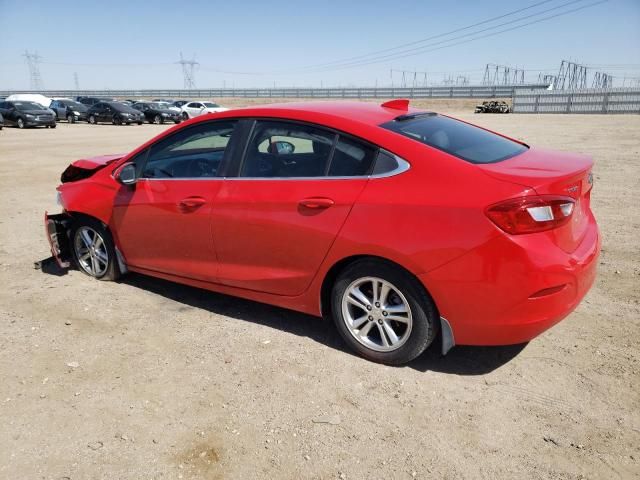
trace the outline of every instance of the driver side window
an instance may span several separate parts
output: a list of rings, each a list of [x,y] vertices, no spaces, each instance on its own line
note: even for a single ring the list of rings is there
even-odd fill
[[[217,177],[226,150],[236,125],[237,121],[222,121],[216,122],[203,123],[185,129],[153,145],[141,173],[141,178],[157,179],[180,178],[208,178]]]

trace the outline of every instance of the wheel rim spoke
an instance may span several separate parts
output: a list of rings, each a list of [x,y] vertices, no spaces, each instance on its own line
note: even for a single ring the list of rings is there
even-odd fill
[[[366,311],[368,306],[369,307],[373,306],[371,300],[367,298],[365,294],[358,288],[352,288],[349,292],[348,301],[354,305]]]
[[[342,298],[342,307],[343,319],[349,331],[358,342],[375,351],[388,352],[398,349],[405,344],[412,331],[412,315],[410,306],[406,298],[398,288],[384,279],[375,277],[363,277],[352,282],[345,291]]]
[[[368,315],[363,315],[362,317],[355,319],[352,323],[352,327],[355,329],[359,329],[364,323],[368,321]]]

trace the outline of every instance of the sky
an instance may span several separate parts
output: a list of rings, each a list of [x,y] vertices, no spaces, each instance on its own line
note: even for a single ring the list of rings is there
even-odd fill
[[[615,86],[640,81],[640,0],[466,0],[445,2],[428,0],[306,1],[263,0],[221,1],[144,1],[0,0],[0,91],[30,88],[29,68],[23,55],[26,50],[41,55],[40,72],[44,89],[74,89],[76,73],[80,89],[104,89],[183,88],[180,54],[199,63],[194,70],[196,88],[380,86],[403,83],[401,70],[427,72],[427,84],[440,84],[447,78],[468,77],[470,84],[481,84],[486,63],[526,69],[526,80],[536,82],[540,71],[556,74],[563,58],[589,66],[589,72],[604,71],[614,75]],[[524,24],[579,8],[565,15],[517,28]],[[424,72],[415,75],[417,84],[424,83]],[[410,85],[415,76],[405,72],[405,81]],[[509,16],[505,15],[519,9],[527,9]],[[493,21],[484,21],[503,15],[507,16]]]

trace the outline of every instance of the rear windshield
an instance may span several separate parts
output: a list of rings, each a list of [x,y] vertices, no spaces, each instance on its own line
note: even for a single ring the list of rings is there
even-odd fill
[[[434,114],[428,114],[402,119],[398,119],[385,123],[382,127],[453,155],[471,163],[478,164],[495,163],[517,155],[527,150],[526,146],[482,129],[454,119]]]

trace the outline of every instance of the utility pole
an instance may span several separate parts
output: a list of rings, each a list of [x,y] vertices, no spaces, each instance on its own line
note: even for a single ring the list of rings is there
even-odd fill
[[[78,91],[80,90],[78,74],[77,72],[74,72],[74,83],[76,91]]]
[[[36,91],[43,89],[42,80],[39,68],[39,65],[42,59],[42,58],[37,52],[31,53],[25,49],[25,53],[21,56],[25,57],[29,69],[30,77],[30,86],[31,90]]]
[[[592,88],[602,89],[611,88],[613,85],[613,77],[606,73],[600,72],[596,72],[593,79]]]
[[[524,84],[524,69],[512,68],[507,66],[494,64],[486,64],[482,83],[487,86]]]
[[[557,84],[553,87],[559,90],[570,89],[581,89],[586,88],[587,76],[587,67],[570,61],[562,60],[557,78]]]
[[[195,61],[195,55],[193,59],[189,60],[184,59],[182,52],[180,52],[180,60],[176,63],[181,65],[183,74],[183,84],[185,89],[189,90],[196,89],[194,72],[195,68],[199,63]]]

